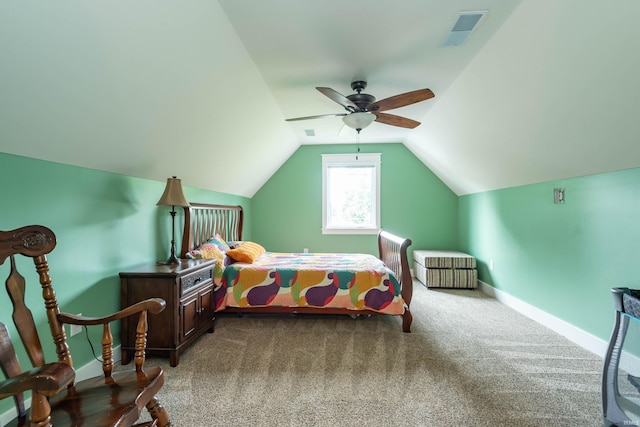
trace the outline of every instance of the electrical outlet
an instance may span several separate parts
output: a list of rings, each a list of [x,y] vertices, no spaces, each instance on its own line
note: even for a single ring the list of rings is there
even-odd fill
[[[304,248],[303,251],[304,253],[308,253],[308,248]]]
[[[70,332],[70,337],[71,337],[81,332],[82,331],[82,327],[81,325],[77,325],[71,324],[70,327],[69,334]],[[81,316],[82,314],[83,313],[79,313],[78,316]]]

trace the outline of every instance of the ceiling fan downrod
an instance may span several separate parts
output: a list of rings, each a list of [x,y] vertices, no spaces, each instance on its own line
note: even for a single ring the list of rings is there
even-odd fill
[[[363,90],[366,88],[368,82],[359,80],[351,83],[351,88],[359,94]]]

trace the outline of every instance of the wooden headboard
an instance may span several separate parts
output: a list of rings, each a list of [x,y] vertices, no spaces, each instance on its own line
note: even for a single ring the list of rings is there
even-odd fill
[[[198,247],[214,235],[219,234],[225,241],[235,241],[242,240],[243,216],[243,210],[242,206],[217,205],[211,204],[191,203],[190,207],[184,207],[184,214],[185,218],[180,257],[184,258],[187,252]]]

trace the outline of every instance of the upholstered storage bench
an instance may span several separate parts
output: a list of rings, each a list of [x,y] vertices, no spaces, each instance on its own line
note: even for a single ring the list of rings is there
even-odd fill
[[[427,287],[440,288],[468,288],[473,289],[477,288],[477,274],[476,261],[474,257],[464,253],[452,251],[432,250],[414,250],[413,254],[415,275],[417,279]]]

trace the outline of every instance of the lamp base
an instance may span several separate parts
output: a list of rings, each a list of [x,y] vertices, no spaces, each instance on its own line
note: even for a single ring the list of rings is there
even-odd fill
[[[158,264],[167,265],[173,265],[180,264],[180,259],[174,254],[173,254],[165,261],[159,261]]]
[[[180,264],[180,259],[176,255],[175,229],[175,217],[176,213],[174,208],[176,207],[172,205],[172,211],[170,212],[172,220],[172,238],[171,243],[170,256],[166,262],[159,264],[170,265]]]

